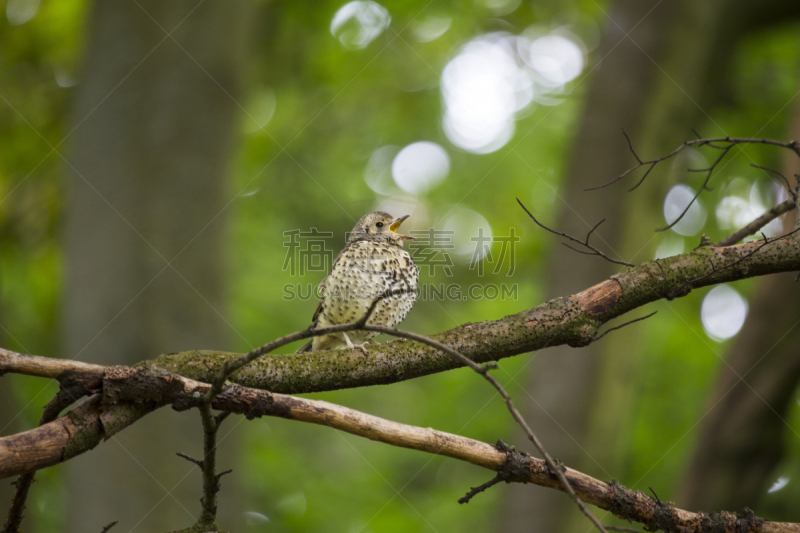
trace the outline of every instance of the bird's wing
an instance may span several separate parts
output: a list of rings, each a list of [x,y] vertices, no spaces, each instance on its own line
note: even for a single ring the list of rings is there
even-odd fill
[[[312,325],[317,327],[319,316],[323,310],[323,303],[325,286],[331,274],[341,259],[345,251],[348,249],[349,243],[347,243],[331,264],[331,270],[327,276],[321,281],[318,287],[321,295],[323,295],[320,299],[316,308],[312,316]]]

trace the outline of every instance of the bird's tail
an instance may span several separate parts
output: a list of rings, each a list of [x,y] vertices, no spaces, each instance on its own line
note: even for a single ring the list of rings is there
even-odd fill
[[[311,352],[312,348],[313,340],[309,341],[298,349],[296,352],[297,353]]]

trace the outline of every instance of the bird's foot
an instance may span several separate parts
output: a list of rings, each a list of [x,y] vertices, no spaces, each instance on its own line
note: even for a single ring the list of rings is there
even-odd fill
[[[395,337],[386,341],[383,343],[384,345],[396,342],[401,342],[407,340],[407,339],[399,337]]]
[[[353,350],[357,349],[361,351],[365,355],[369,355],[369,353],[365,346],[367,342],[360,344],[353,344],[346,333],[343,333],[348,349]]]

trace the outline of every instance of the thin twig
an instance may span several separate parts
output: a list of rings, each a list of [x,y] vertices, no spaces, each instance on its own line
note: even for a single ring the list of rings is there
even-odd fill
[[[345,332],[361,329],[372,314],[379,302],[388,297],[409,292],[404,289],[389,289],[375,298],[365,314],[358,321],[321,327],[312,327],[276,339],[251,351],[231,362],[225,362],[212,382],[212,387],[205,396],[210,401],[215,396],[220,393],[225,382],[231,374],[259,357],[287,344],[308,338],[332,333]]]
[[[203,461],[194,458],[188,455],[181,452],[176,452],[176,455],[180,457],[185,459],[190,462],[201,468],[203,468]]]
[[[548,466],[559,481],[567,494],[571,497],[581,511],[595,526],[598,530],[605,533],[604,526],[584,505],[573,489],[559,465],[553,460],[517,409],[509,395],[496,379],[488,373],[490,365],[481,365],[477,363],[443,343],[419,334],[375,324],[365,324],[362,329],[403,337],[429,345],[453,356],[482,376],[495,388],[504,400],[509,411],[514,419],[544,458]]]
[[[706,173],[704,180],[697,192],[693,196],[691,200],[675,220],[656,230],[658,233],[672,228],[680,221],[681,221],[700,195],[705,190],[711,190],[708,186],[713,172],[730,150],[736,144],[731,144],[724,148],[722,152],[714,162],[708,167],[704,169],[690,169],[691,171],[702,172]]]
[[[744,238],[757,232],[773,220],[778,217],[796,208],[796,199],[790,198],[776,205],[748,224],[717,243],[716,246],[719,247],[730,246],[740,241]]]
[[[628,532],[633,533],[641,533],[640,531],[634,528],[627,527],[621,526],[613,526],[605,525],[606,529],[614,531]]]
[[[785,184],[786,189],[788,194],[796,200],[796,193],[794,189],[790,185],[789,181],[784,174],[774,169],[756,164],[751,162],[750,166],[756,168],[772,173],[782,178]]]
[[[636,170],[645,166],[657,164],[664,161],[672,158],[685,149],[692,146],[700,147],[707,146],[721,150],[727,150],[732,146],[740,144],[763,144],[776,146],[789,149],[800,157],[800,144],[796,141],[785,142],[767,139],[743,138],[734,138],[730,137],[718,138],[699,138],[685,142],[669,153],[661,157],[650,160],[642,160],[634,149],[630,140],[626,132],[621,130],[627,141],[629,149],[636,159],[637,164],[605,184],[587,190],[594,190],[606,187],[625,177]],[[717,143],[723,143],[727,146],[716,146]]]
[[[665,226],[657,229],[656,231],[664,231],[673,227],[683,218],[702,192],[710,189],[709,184],[713,172],[733,147],[742,144],[763,144],[781,147],[791,150],[800,158],[800,144],[796,141],[783,142],[769,139],[739,138],[726,137],[722,138],[702,138],[686,141],[671,152],[659,158],[648,160],[643,160],[636,151],[628,134],[622,130],[630,151],[638,163],[611,180],[599,186],[585,189],[587,191],[595,190],[607,187],[629,175],[629,174],[641,168],[648,167],[639,181],[628,191],[633,191],[641,185],[656,165],[673,157],[688,147],[702,147],[706,146],[720,150],[720,154],[710,166],[700,169],[689,169],[689,172],[699,172],[706,173],[705,179],[689,203],[676,219]],[[771,171],[772,170],[765,167],[756,167]],[[697,131],[693,129],[694,135],[699,135]]]
[[[101,533],[106,533],[118,523],[118,521],[114,521],[107,525],[102,529]]]
[[[216,474],[216,439],[219,426],[217,419],[212,413],[211,403],[212,397],[207,401],[203,401],[199,407],[204,433],[204,457],[200,465],[202,470],[203,484],[202,511],[196,525],[209,529],[217,530],[216,520],[217,506],[217,494],[220,489],[219,479],[224,473]]]
[[[541,454],[567,493],[581,510],[601,532],[606,533],[601,522],[585,507],[572,488],[562,471],[543,446],[514,405],[512,400],[506,391],[495,378],[487,372],[495,365],[481,365],[439,341],[414,333],[376,324],[367,323],[379,302],[385,298],[402,291],[388,290],[377,297],[371,304],[368,310],[358,321],[320,328],[311,327],[306,330],[282,337],[251,351],[230,364],[225,363],[215,378],[208,392],[204,396],[201,406],[206,406],[210,413],[210,403],[215,396],[221,392],[224,382],[232,372],[251,362],[261,355],[265,354],[285,344],[309,337],[335,332],[342,332],[356,330],[374,331],[421,342],[438,349],[454,357],[486,379],[502,396],[512,416]],[[204,469],[209,469],[206,463]],[[204,415],[204,428],[206,423]]]
[[[215,397],[222,392],[225,383],[230,375],[243,366],[251,362],[261,355],[268,353],[276,348],[302,338],[328,333],[330,328],[310,328],[305,331],[283,337],[256,349],[230,363],[226,362],[212,381],[210,388],[201,398],[197,406],[200,412],[204,433],[204,457],[202,462],[178,452],[178,455],[200,466],[203,476],[203,495],[201,499],[202,511],[196,525],[205,528],[216,528],[217,494],[220,489],[219,479],[232,470],[216,474],[216,439],[219,425],[231,413],[223,412],[214,417],[211,405]],[[349,324],[344,324],[345,328],[335,331],[346,331],[362,329],[380,301],[387,297],[406,291],[390,289],[378,296],[361,319]]]
[[[622,328],[632,324],[646,319],[651,317],[657,313],[657,310],[649,314],[629,321],[617,326],[610,328],[598,336],[594,338],[595,339],[591,342],[595,342],[599,340],[609,333],[613,331],[618,330]]]
[[[596,255],[612,263],[633,267],[637,265],[611,258],[597,248],[589,244],[589,240],[592,234],[605,220],[604,219],[597,223],[588,233],[584,240],[578,239],[570,235],[550,228],[539,221],[524,205],[518,197],[517,201],[522,208],[537,225],[551,233],[561,236],[589,249],[589,251],[582,251],[574,248],[563,242],[563,244],[574,251],[590,255]]]
[[[465,504],[469,502],[473,497],[482,492],[483,492],[494,485],[504,480],[501,474],[497,474],[494,478],[476,487],[471,487],[467,494],[458,500],[458,504]]]

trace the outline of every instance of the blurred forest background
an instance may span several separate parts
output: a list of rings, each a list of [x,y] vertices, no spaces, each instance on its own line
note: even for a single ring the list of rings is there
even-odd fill
[[[697,132],[705,136],[800,138],[800,5],[795,1],[532,0],[301,2],[6,0],[0,25],[0,344],[12,350],[108,364],[131,364],[160,354],[198,347],[245,351],[308,325],[316,303],[308,292],[326,273],[305,263],[294,244],[319,246],[311,231],[332,232],[321,244],[335,255],[358,217],[377,208],[411,216],[403,229],[452,231],[452,241],[420,240],[414,250],[424,283],[460,287],[451,297],[420,299],[402,327],[428,335],[466,322],[493,319],[584,289],[620,269],[595,257],[574,254],[532,223],[514,201],[518,196],[544,223],[579,236],[606,217],[594,241],[616,259],[639,262],[692,249],[704,232],[716,241],[786,197],[779,180],[751,162],[794,174],[799,165],[773,148],[735,148],[686,220],[664,233],[652,231],[677,216],[702,178],[686,170],[712,162],[717,153],[690,151],[656,169],[640,189],[627,193],[637,177],[600,191],[583,192],[616,176],[635,162],[619,129],[626,129],[642,158],[661,156]],[[800,296],[792,275],[722,286],[651,306],[658,315],[583,349],[559,348],[503,360],[496,372],[553,456],[591,475],[657,494],[691,510],[740,510],[746,505],[768,519],[800,521]],[[289,421],[236,417],[223,425],[218,466],[235,470],[221,482],[220,525],[238,532],[590,531],[591,527],[562,493],[533,486],[499,486],[460,506],[456,499],[489,476],[475,467]],[[200,454],[202,433],[198,416],[164,409],[70,463],[38,473],[23,528],[28,531],[96,531],[116,519],[116,531],[165,531],[188,526],[199,511],[200,473],[174,453]],[[392,385],[311,395],[397,421],[527,448],[497,394],[467,369]],[[0,435],[33,427],[56,386],[13,374],[0,380]],[[512,287],[504,297],[461,298],[471,284]],[[495,238],[475,256],[475,235]],[[0,486],[0,509],[6,510],[12,487]]]

